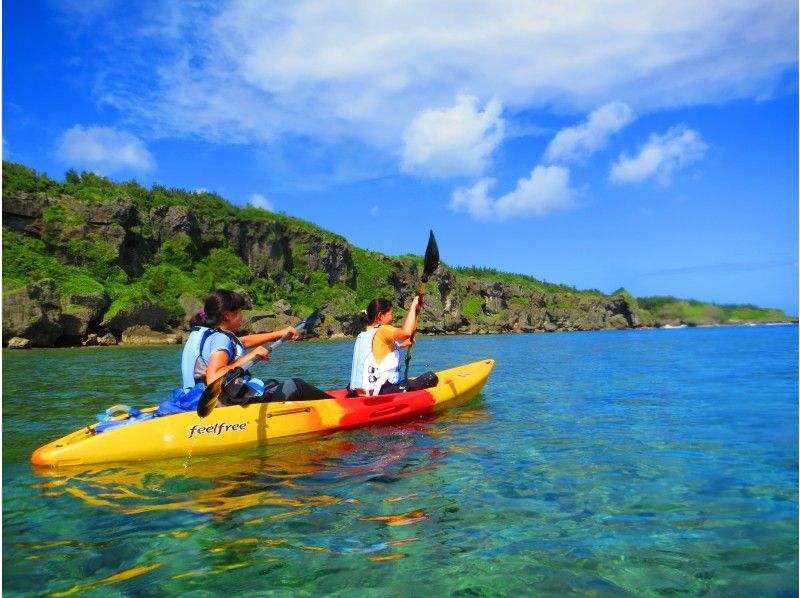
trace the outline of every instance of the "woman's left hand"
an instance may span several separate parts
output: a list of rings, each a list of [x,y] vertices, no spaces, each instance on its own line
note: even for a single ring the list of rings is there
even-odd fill
[[[291,340],[296,340],[298,337],[298,333],[295,327],[289,326],[288,326],[281,330],[281,336],[283,336],[287,334],[291,334]]]

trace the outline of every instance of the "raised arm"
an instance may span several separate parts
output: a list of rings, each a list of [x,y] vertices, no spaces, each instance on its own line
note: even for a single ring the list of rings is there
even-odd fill
[[[412,336],[416,328],[417,312],[417,308],[419,301],[419,296],[415,295],[410,306],[406,317],[402,326],[394,330],[394,341],[404,341]]]

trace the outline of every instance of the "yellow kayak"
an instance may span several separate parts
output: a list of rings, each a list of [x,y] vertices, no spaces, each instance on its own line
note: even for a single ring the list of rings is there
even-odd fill
[[[111,462],[137,461],[201,455],[241,450],[364,426],[386,424],[420,416],[464,403],[476,396],[486,382],[494,366],[494,360],[488,359],[438,372],[438,386],[418,391],[368,397],[345,398],[345,389],[326,391],[334,398],[310,401],[259,403],[245,406],[216,407],[207,418],[200,419],[195,412],[184,412],[140,421],[98,433],[95,423],[38,448],[31,456],[32,463],[41,466],[67,466]],[[156,411],[154,407],[142,411]]]

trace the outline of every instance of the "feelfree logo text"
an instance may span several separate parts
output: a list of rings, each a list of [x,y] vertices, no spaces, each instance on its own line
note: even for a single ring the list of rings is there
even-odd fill
[[[236,424],[230,424],[223,422],[212,425],[214,426],[207,426],[193,425],[189,430],[188,438],[192,438],[195,434],[199,435],[204,434],[208,434],[219,435],[224,432],[242,430],[246,429],[247,425],[247,422]]]

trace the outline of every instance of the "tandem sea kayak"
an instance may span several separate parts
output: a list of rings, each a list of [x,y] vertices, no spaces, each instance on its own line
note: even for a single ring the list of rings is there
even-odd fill
[[[216,407],[208,417],[201,419],[194,411],[173,414],[132,423],[98,433],[95,423],[38,448],[31,456],[32,463],[41,466],[67,466],[102,463],[164,459],[242,450],[365,426],[387,424],[431,413],[465,403],[477,395],[486,382],[494,366],[494,360],[488,359],[437,372],[439,382],[437,386],[419,391],[367,397],[345,398],[345,389],[327,391],[333,398],[323,400],[261,403],[244,406]],[[156,411],[154,407],[142,411]]]

